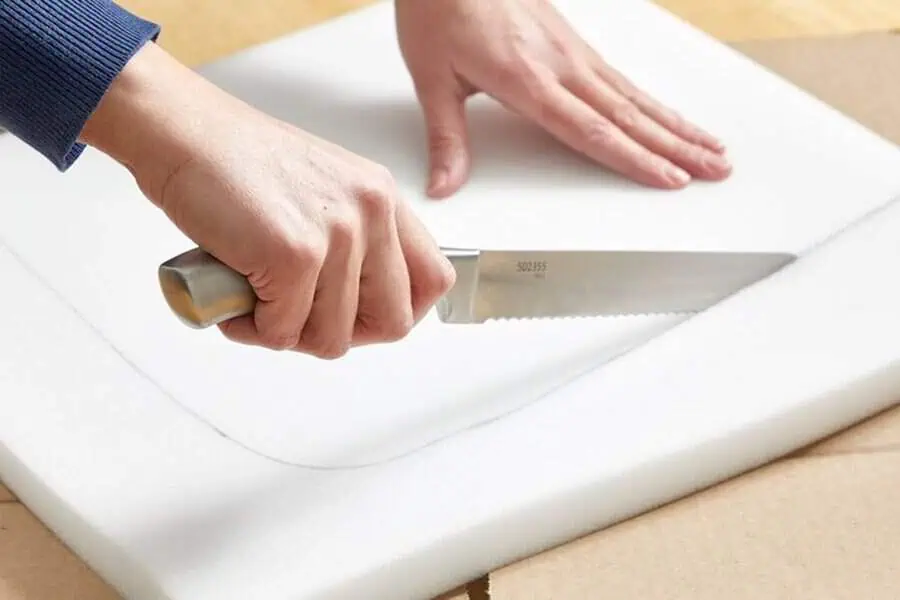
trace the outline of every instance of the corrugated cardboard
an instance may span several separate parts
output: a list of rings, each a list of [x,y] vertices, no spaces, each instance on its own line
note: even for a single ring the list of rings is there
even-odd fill
[[[432,600],[490,600],[490,579],[488,575],[485,576],[449,592]]]
[[[102,580],[80,560],[66,549],[25,507],[17,503],[0,503],[0,600],[116,600],[120,597]]]
[[[558,549],[491,574],[490,593],[491,600],[568,600],[609,599],[696,600],[896,600],[900,595],[900,510],[900,486],[896,485],[900,467],[900,454],[880,453],[785,460]]]
[[[804,450],[800,455],[811,456],[847,454],[858,454],[884,452],[900,452],[900,409],[894,409],[847,431]]]
[[[591,599],[692,600],[752,599],[781,600],[894,600],[900,597],[900,485],[900,407],[786,459],[657,510],[497,571],[439,600],[587,600]],[[739,45],[739,49],[886,136],[900,142],[900,36],[870,34],[838,39],[765,42]],[[0,600],[112,600],[119,597],[70,552],[0,485]]]

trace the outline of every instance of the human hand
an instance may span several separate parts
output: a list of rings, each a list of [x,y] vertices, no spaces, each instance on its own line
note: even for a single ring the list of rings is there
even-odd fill
[[[464,105],[467,98],[480,91],[489,94],[509,109],[537,123],[569,147],[637,182],[660,188],[681,188],[693,177],[714,180],[726,178],[731,170],[720,142],[640,90],[607,63],[580,37],[547,0],[394,0],[400,48],[415,85],[427,124],[430,161],[428,194],[441,198],[455,193],[468,177],[470,162]]]
[[[81,136],[129,167],[145,194],[194,242],[248,279],[259,298],[255,313],[219,324],[223,334],[233,341],[276,349],[292,349],[323,358],[338,358],[355,345],[394,341],[404,337],[454,283],[454,270],[420,222],[399,198],[389,173],[378,165],[258,111],[219,90],[151,44],[133,59],[111,88]]]

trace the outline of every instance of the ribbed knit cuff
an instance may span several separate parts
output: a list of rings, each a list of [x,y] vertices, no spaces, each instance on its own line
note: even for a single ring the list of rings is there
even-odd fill
[[[68,169],[85,148],[77,139],[82,129],[115,78],[135,53],[148,42],[155,42],[159,34],[159,26],[136,16],[107,0],[0,0],[0,125],[47,158],[61,171]]]

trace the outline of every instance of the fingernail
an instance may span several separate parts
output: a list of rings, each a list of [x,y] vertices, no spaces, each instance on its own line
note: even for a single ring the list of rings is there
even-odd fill
[[[671,166],[666,169],[666,176],[674,183],[683,186],[690,182],[691,176],[685,171],[675,166]]]
[[[731,169],[731,164],[725,156],[719,155],[707,155],[703,162],[705,167],[720,173],[728,173]]]
[[[447,280],[451,280],[455,282],[455,280],[457,273],[455,268],[452,262],[445,256],[441,255],[442,259],[441,261],[443,273]]]
[[[440,168],[432,171],[431,182],[428,189],[429,194],[433,194],[439,192],[446,186],[449,176],[449,174],[446,169]]]
[[[450,260],[446,256],[442,255],[442,264],[445,272],[450,273],[455,273],[455,268]]]

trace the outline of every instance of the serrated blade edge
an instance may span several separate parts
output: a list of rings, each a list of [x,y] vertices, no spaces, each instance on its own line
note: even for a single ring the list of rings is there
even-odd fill
[[[794,254],[759,252],[646,251],[487,251],[462,250],[445,252],[457,270],[457,284],[438,304],[438,314],[442,321],[457,323],[480,323],[488,320],[609,317],[692,314],[707,308],[745,287],[775,272],[796,259]]]

